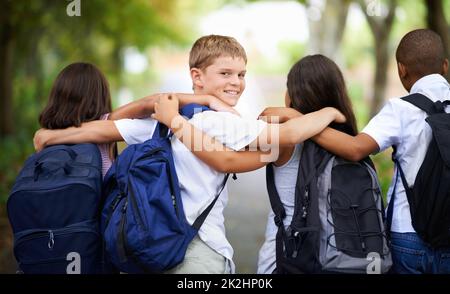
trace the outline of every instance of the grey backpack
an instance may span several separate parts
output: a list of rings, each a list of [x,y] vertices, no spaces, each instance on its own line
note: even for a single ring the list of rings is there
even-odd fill
[[[385,223],[384,210],[381,193],[376,173],[369,158],[360,162],[351,162],[332,155],[311,141],[306,141],[300,150],[301,154],[295,193],[295,207],[291,224],[287,228],[282,224],[285,217],[285,211],[275,186],[272,166],[268,164],[266,173],[268,190],[272,208],[275,214],[275,222],[278,227],[276,239],[276,273],[386,273],[390,268],[392,263]]]

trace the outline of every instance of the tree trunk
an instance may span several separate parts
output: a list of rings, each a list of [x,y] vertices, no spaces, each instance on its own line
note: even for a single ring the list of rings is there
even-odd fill
[[[308,50],[309,54],[322,54],[337,62],[341,59],[340,50],[339,50],[345,27],[350,1],[346,0],[329,0],[325,2],[325,6],[321,14],[320,20],[314,20],[309,17],[309,24],[310,38]]]
[[[10,16],[8,4],[6,4],[0,16],[0,23],[2,23],[2,27],[0,29],[0,102],[0,137],[2,138],[13,133],[14,129],[13,117],[12,92],[12,70],[13,48],[14,41],[13,38],[13,28],[10,22],[9,16]]]
[[[368,12],[369,7],[366,4],[364,0],[359,0],[358,2],[366,17],[366,19],[372,32],[374,40],[375,54],[375,73],[373,87],[373,95],[371,100],[370,117],[373,117],[380,109],[385,97],[387,81],[387,73],[390,55],[389,48],[389,38],[392,28],[394,20],[396,5],[397,7],[397,0],[390,0],[388,4],[388,12],[385,17],[376,14],[377,10],[371,11],[373,15],[369,15]],[[376,1],[371,3],[377,3]]]
[[[427,12],[427,24],[430,29],[434,31],[441,36],[446,54],[448,59],[450,56],[450,39],[449,28],[446,21],[444,13],[443,4],[442,0],[426,0]],[[450,83],[450,71],[446,74],[446,78]]]
[[[387,76],[389,61],[388,36],[383,32],[381,32],[375,37],[377,41],[377,46],[375,46],[376,67],[375,71],[374,82],[373,81],[374,87],[373,95],[370,109],[370,118],[376,115],[380,109],[380,108],[383,103],[387,85]]]

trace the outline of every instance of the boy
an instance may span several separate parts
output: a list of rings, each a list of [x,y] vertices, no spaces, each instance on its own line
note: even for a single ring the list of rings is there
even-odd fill
[[[195,94],[206,95],[214,95],[227,105],[234,106],[245,88],[246,54],[243,48],[233,37],[210,35],[201,38],[195,42],[190,53],[189,66]],[[172,269],[167,273],[234,273],[234,265],[232,261],[233,250],[225,235],[223,210],[227,203],[227,188],[222,193],[200,229],[198,235],[190,244],[187,250],[184,262]],[[183,205],[188,222],[192,223],[211,201],[218,191],[222,183],[224,174],[216,171],[198,159],[177,139],[173,138],[172,145],[173,155],[179,181]],[[150,138],[156,125],[156,121],[151,119],[132,120],[124,119],[107,123],[98,121],[86,123],[80,128],[71,128],[66,130],[44,131],[54,134],[40,143],[44,146],[50,144],[92,142],[107,142],[123,140],[129,145],[143,142]],[[276,144],[277,137],[271,136],[271,129],[265,122],[245,119],[231,113],[206,111],[195,115],[190,122],[233,150],[239,150],[253,142],[259,137],[265,142]],[[309,137],[316,134],[332,121],[336,119],[343,120],[342,115],[331,107],[280,126],[280,130],[285,141],[279,143],[288,144],[294,142],[296,134]],[[141,112],[153,113],[154,99],[146,99],[145,110],[133,109],[134,114]],[[313,126],[303,133],[298,132],[298,123],[309,123]],[[113,119],[124,117],[127,110],[123,108],[119,110],[122,114],[112,113]],[[259,156],[261,152],[249,152],[249,156]],[[318,118],[322,123],[308,119],[312,117]],[[255,169],[266,164],[262,162]]]
[[[432,134],[431,130],[425,120],[428,114],[402,99],[390,99],[377,115],[373,117],[361,133],[353,137],[328,128],[312,139],[324,148],[348,160],[358,161],[371,154],[383,151],[392,146],[397,146],[395,156],[401,165],[409,185],[413,184],[425,156]],[[426,96],[434,102],[439,101],[450,100],[450,86],[444,77],[448,70],[448,59],[445,58],[444,47],[439,35],[428,29],[419,29],[407,33],[400,42],[396,52],[396,57],[399,77],[404,87],[410,94],[420,93]],[[395,166],[394,176],[387,195],[390,201],[395,186],[395,197],[391,228],[393,267],[393,271],[397,273],[450,273],[450,248],[433,250],[422,241],[415,231],[412,225],[409,205],[402,181],[398,174],[397,166]],[[267,110],[261,115],[273,115],[280,110]],[[290,117],[295,117],[289,109]],[[450,112],[448,107],[445,112]]]

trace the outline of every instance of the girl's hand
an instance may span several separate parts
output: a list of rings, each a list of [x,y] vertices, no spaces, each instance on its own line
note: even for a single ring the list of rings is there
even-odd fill
[[[42,149],[46,147],[46,145],[47,139],[51,132],[51,130],[50,130],[42,128],[37,131],[36,131],[33,139],[33,143],[34,147],[37,152],[41,151]]]
[[[229,112],[234,114],[240,116],[239,112],[238,112],[233,108],[221,100],[214,96],[208,96],[208,105],[212,110],[225,112]]]
[[[269,123],[283,123],[289,120],[290,119],[302,116],[302,114],[296,110],[292,108],[284,107],[268,107],[259,115],[259,119],[263,120]]]
[[[340,111],[333,107],[327,107],[323,108],[325,109],[330,112],[331,112],[334,118],[333,121],[337,123],[344,123],[346,122],[346,118]]]
[[[340,111],[336,109],[335,122],[340,123],[344,123],[346,122],[346,118]]]
[[[174,118],[180,115],[178,111],[179,107],[179,101],[178,97],[174,94],[162,94],[159,99],[159,101],[154,103],[154,113],[150,116],[154,119],[157,120],[161,123],[165,124],[166,126],[171,127]]]

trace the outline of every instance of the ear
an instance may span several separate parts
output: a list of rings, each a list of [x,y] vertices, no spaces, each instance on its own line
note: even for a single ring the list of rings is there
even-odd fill
[[[447,59],[445,59],[443,63],[442,70],[442,72],[444,76],[447,75],[449,67],[449,60]]]
[[[190,71],[191,77],[193,84],[194,88],[201,89],[203,88],[203,73],[200,69],[196,68],[191,68]]]
[[[405,79],[408,73],[407,70],[406,66],[400,62],[398,62],[397,65],[399,77],[402,79]]]

